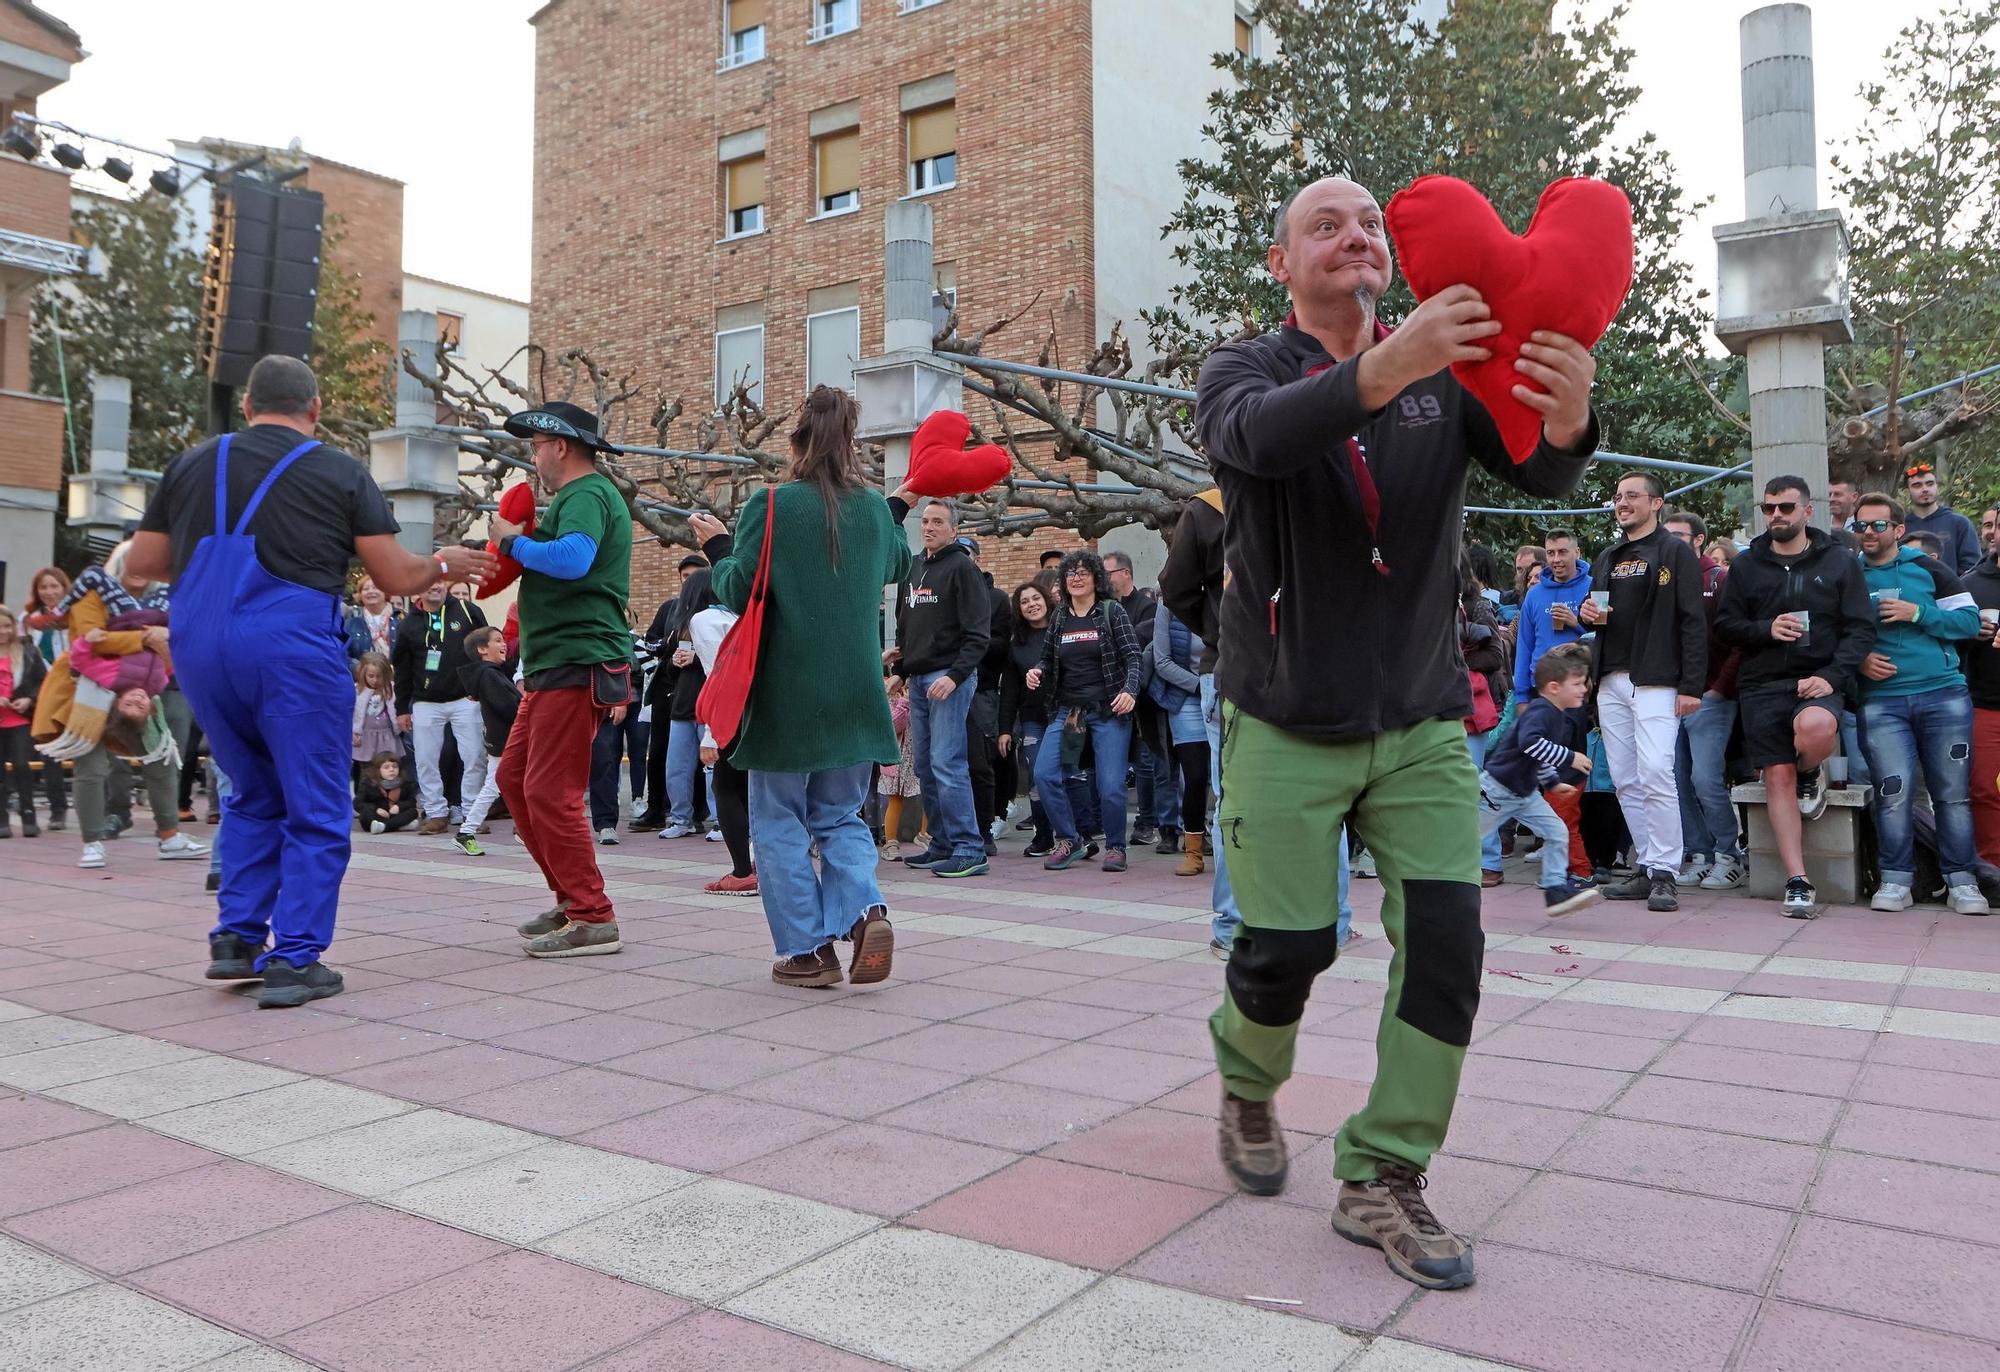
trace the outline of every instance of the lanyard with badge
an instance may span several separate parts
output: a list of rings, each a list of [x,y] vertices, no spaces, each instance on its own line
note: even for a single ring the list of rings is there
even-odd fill
[[[428,674],[440,670],[442,657],[441,645],[445,624],[444,610],[431,614],[426,641],[425,669]],[[430,634],[438,635],[436,641],[432,641]]]

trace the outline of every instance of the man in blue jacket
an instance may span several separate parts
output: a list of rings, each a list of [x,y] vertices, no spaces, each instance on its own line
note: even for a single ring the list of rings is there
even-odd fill
[[[1955,913],[1982,915],[1990,912],[1976,879],[1977,854],[1970,800],[1973,709],[1956,644],[1976,638],[1980,629],[1979,609],[1956,575],[1936,559],[1900,546],[1905,530],[1904,510],[1886,494],[1870,493],[1862,497],[1855,511],[1867,585],[1879,621],[1874,649],[1860,665],[1864,741],[1874,779],[1875,813],[1881,852],[1881,882],[1871,904],[1876,911],[1900,911],[1911,906],[1914,871],[1912,784],[1919,767],[1935,814],[1940,863]]]
[[[1514,699],[1524,705],[1535,696],[1534,677],[1536,663],[1550,648],[1579,640],[1587,630],[1578,617],[1578,607],[1587,599],[1592,588],[1590,564],[1579,557],[1576,536],[1570,529],[1553,529],[1544,535],[1544,551],[1548,560],[1540,579],[1523,594],[1517,625],[1514,664]]]

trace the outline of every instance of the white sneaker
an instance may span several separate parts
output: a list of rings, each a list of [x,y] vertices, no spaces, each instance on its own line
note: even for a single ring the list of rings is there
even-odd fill
[[[105,851],[101,842],[84,843],[78,863],[80,869],[100,869],[106,866]]]
[[[1698,885],[1705,890],[1729,890],[1741,888],[1747,879],[1747,863],[1741,854],[1729,854],[1717,857],[1711,869]]]
[[[1974,882],[1950,886],[1948,897],[1948,903],[1953,912],[1964,915],[1987,915],[1993,912],[1979,887]]]
[[[1377,874],[1375,861],[1371,852],[1365,847],[1357,851],[1350,864],[1350,875],[1366,879],[1376,878]]]
[[[178,833],[173,837],[159,842],[157,855],[160,860],[190,860],[198,858],[206,859],[208,852],[208,845],[189,839],[183,834]]]
[[[705,842],[718,843],[725,842],[725,836],[719,828],[708,830],[704,837]]]
[[[1818,911],[1816,889],[1804,876],[1794,876],[1788,880],[1782,899],[1782,911],[1787,918],[1807,919],[1816,918]]]
[[[696,832],[694,825],[683,823],[670,823],[659,831],[657,836],[661,839],[678,839],[688,837]]]
[[[1871,909],[1880,912],[1896,912],[1909,909],[1913,903],[1912,889],[1906,885],[1886,882],[1879,886],[1871,901]]]
[[[597,841],[600,845],[617,845],[620,841],[617,831],[614,826],[598,830]]]
[[[1675,881],[1682,886],[1698,886],[1705,881],[1718,865],[1717,859],[1713,855],[1701,854],[1694,854],[1677,876]]]
[[[386,832],[386,824],[380,820],[369,823],[369,833],[378,835]]]

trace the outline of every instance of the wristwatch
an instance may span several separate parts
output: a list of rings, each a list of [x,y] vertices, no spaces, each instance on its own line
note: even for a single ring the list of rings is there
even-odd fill
[[[504,556],[511,556],[512,547],[519,536],[511,534],[497,541],[497,551]]]

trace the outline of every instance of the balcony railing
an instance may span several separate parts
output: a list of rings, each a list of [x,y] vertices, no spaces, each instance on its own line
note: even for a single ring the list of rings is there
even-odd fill
[[[941,0],[898,0],[898,9],[900,14],[907,14],[931,7],[941,2]]]

